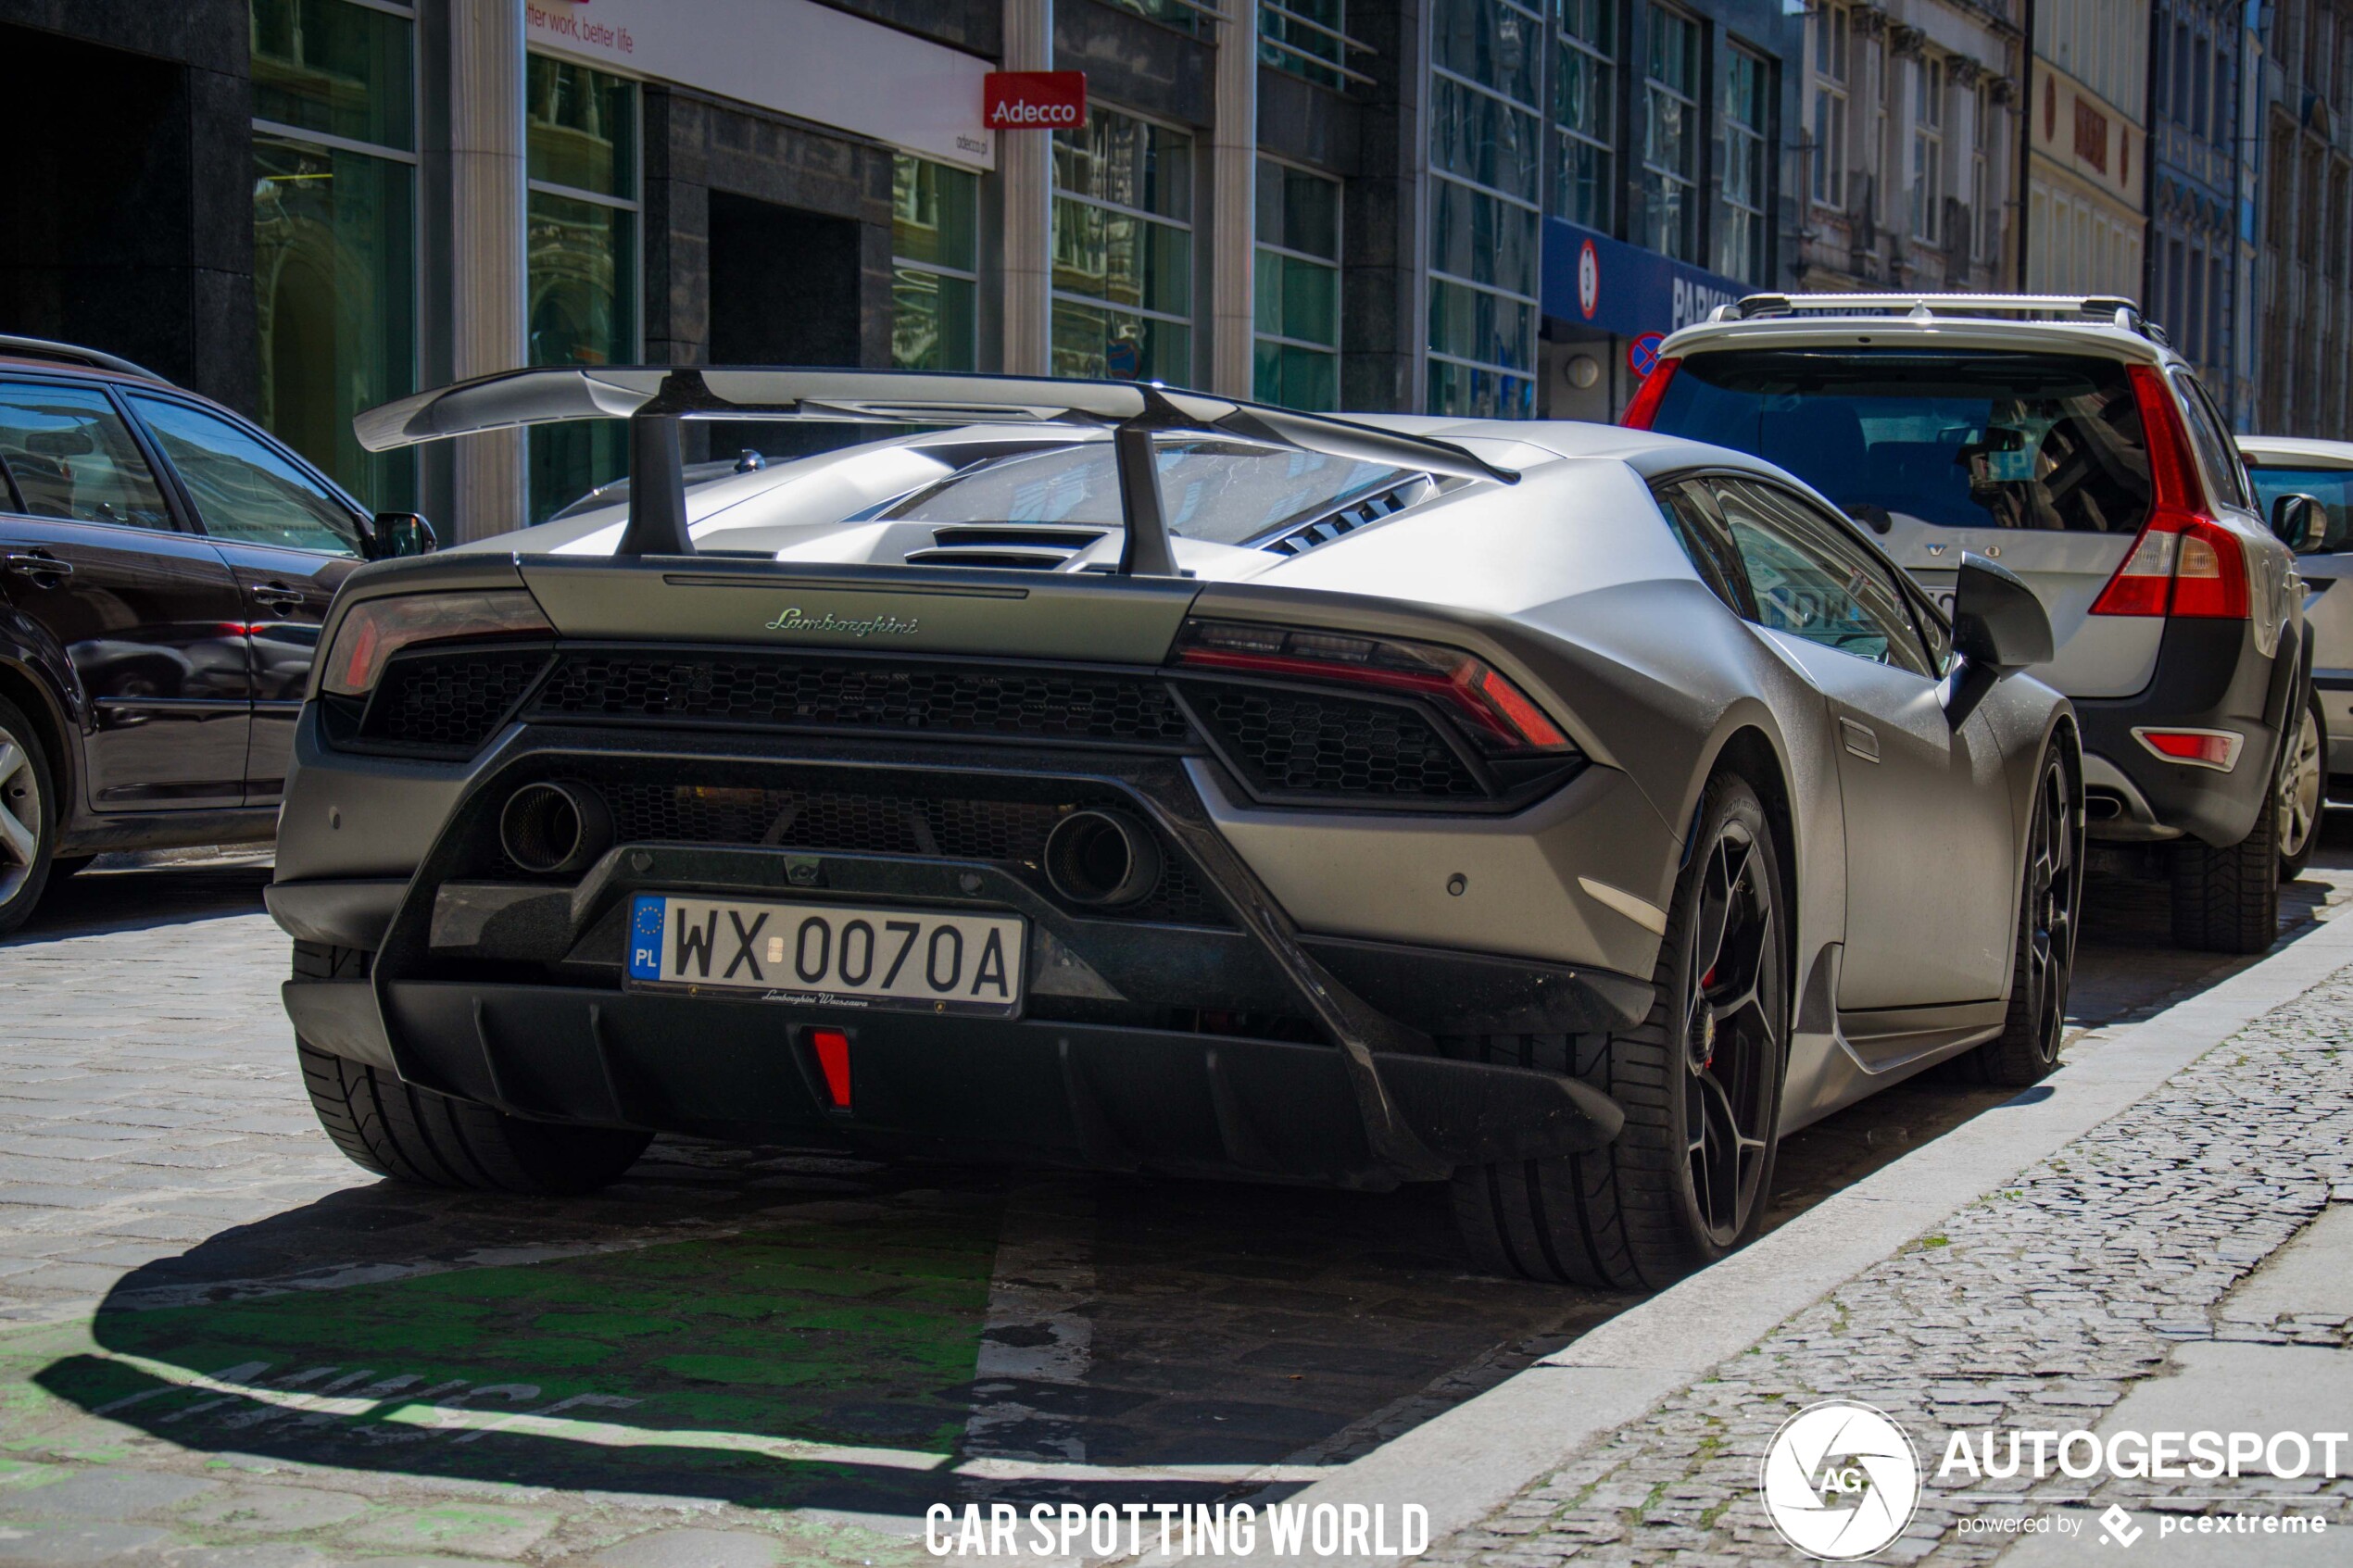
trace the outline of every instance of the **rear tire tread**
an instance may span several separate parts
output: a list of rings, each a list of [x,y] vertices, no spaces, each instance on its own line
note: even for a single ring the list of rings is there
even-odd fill
[[[297,1038],[297,1053],[307,1091],[321,1126],[341,1152],[364,1169],[393,1180],[452,1189],[543,1196],[577,1195],[603,1186],[623,1174],[650,1142],[650,1134],[635,1130],[534,1122],[418,1087],[390,1072],[326,1053]],[[296,979],[353,980],[367,976],[371,956],[366,952],[297,941],[292,964]]]

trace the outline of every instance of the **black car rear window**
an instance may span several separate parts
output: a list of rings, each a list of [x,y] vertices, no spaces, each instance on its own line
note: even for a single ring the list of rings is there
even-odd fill
[[[2132,533],[2145,522],[2150,502],[2149,467],[2139,412],[2125,365],[2098,358],[2024,353],[1894,349],[1786,349],[1696,354],[1681,361],[1665,391],[1654,429],[1750,452],[1787,468],[1855,514],[1904,513],[1937,527],[1982,527]]]

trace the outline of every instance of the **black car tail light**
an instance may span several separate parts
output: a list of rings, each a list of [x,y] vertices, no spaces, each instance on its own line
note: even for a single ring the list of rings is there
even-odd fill
[[[1481,753],[1491,758],[1573,756],[1576,748],[1554,721],[1512,681],[1476,657],[1453,648],[1417,642],[1252,623],[1189,619],[1180,633],[1172,662],[1184,669],[1317,682],[1426,698],[1456,721]]]

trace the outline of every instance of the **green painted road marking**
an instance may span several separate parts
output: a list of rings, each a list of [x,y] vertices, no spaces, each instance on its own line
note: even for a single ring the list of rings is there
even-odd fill
[[[829,1223],[204,1305],[98,1313],[83,1330],[64,1324],[0,1334],[0,1449],[44,1461],[85,1454],[95,1415],[192,1449],[243,1452],[358,1469],[509,1479],[552,1486],[673,1490],[770,1507],[821,1500],[837,1507],[949,1465],[964,1429],[988,1301],[998,1216],[989,1210],[883,1213],[855,1223]]]

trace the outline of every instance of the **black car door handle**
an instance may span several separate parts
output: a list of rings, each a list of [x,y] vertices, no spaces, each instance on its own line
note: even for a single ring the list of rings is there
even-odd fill
[[[278,583],[255,587],[250,591],[256,601],[266,607],[275,609],[290,609],[298,608],[306,602],[307,595]]]
[[[8,553],[5,558],[6,569],[33,577],[60,577],[71,575],[75,569],[72,563],[58,559],[43,551]]]

